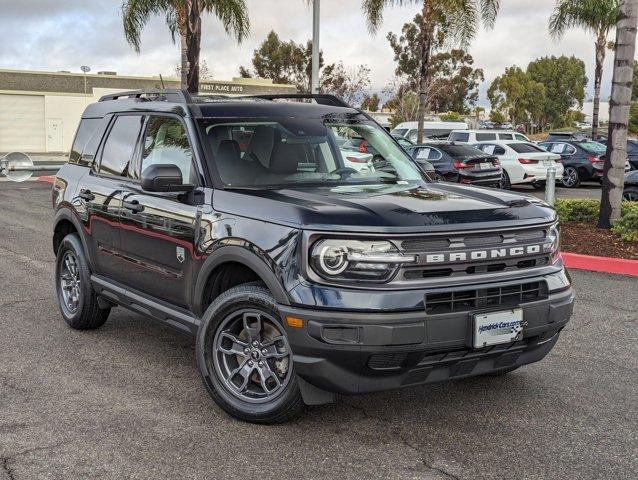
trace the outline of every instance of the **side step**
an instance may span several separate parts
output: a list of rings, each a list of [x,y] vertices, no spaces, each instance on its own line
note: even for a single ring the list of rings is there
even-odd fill
[[[91,282],[98,295],[108,302],[119,305],[128,309],[159,321],[182,332],[195,336],[202,321],[185,310],[176,309],[168,304],[143,294],[134,292],[119,284],[117,284],[98,276],[92,274]]]

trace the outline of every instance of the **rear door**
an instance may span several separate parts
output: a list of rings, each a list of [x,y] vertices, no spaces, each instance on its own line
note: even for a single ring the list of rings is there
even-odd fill
[[[172,164],[178,166],[182,172],[183,183],[202,184],[193,156],[193,151],[187,127],[181,117],[168,115],[152,115],[147,117],[135,169],[129,180],[123,187],[123,197],[121,214],[122,230],[122,253],[124,260],[124,283],[142,292],[175,305],[187,308],[190,303],[190,293],[193,289],[194,273],[201,258],[195,246],[204,194],[201,188],[187,194],[169,192],[147,192],[141,189],[139,178],[144,169],[153,164]]]
[[[113,118],[96,156],[93,168],[81,181],[82,188],[78,193],[81,202],[85,204],[92,254],[94,273],[105,276],[116,281],[122,281],[123,272],[120,251],[121,244],[119,219],[122,197],[122,183],[127,180],[141,130],[143,117],[139,115],[124,115]]]

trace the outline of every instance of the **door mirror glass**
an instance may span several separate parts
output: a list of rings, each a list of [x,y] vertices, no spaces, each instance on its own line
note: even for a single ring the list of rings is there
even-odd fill
[[[141,176],[141,186],[143,190],[151,192],[185,192],[193,190],[194,185],[183,183],[182,173],[179,167],[173,164],[153,164],[144,169]]]

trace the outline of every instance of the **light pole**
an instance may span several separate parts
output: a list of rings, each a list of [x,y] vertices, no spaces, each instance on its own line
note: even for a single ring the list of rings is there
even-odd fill
[[[320,66],[319,59],[319,46],[320,12],[320,0],[313,0],[313,27],[312,50],[312,64],[311,87],[311,93],[315,94],[319,94],[319,70]]]
[[[84,87],[85,103],[86,105],[87,85],[87,81],[86,74],[91,70],[89,66],[83,65],[80,67],[84,75]]]

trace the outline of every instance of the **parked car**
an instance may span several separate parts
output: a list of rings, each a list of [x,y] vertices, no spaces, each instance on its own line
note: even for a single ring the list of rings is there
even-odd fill
[[[462,142],[472,144],[485,141],[506,140],[512,140],[528,142],[530,141],[524,134],[516,132],[512,130],[474,130],[458,131],[456,130],[451,132],[447,139],[449,141]]]
[[[568,188],[576,188],[584,181],[595,181],[600,183],[603,177],[604,157],[606,151],[606,147],[598,142],[588,141],[555,141],[551,142],[541,142],[537,145],[547,151],[560,155],[562,164],[564,168],[561,181],[563,185]],[[626,165],[626,170],[630,170],[628,161]]]
[[[344,163],[345,167],[351,168],[359,172],[366,170],[373,170],[373,155],[369,153],[363,153],[356,151],[352,151],[341,148],[340,150]]]
[[[632,170],[638,170],[638,139],[627,139],[627,151],[628,161]]]
[[[508,189],[515,184],[528,184],[537,189],[544,188],[546,181],[548,168],[552,167],[556,168],[556,178],[560,178],[563,174],[563,167],[559,162],[560,156],[556,154],[551,154],[531,142],[503,141],[496,142],[486,142],[475,144],[475,147],[487,154],[497,156],[503,169],[503,176],[502,187]]]
[[[544,142],[553,141],[585,141],[591,138],[585,133],[581,132],[569,131],[563,132],[550,132]]]
[[[623,199],[627,201],[634,201],[638,202],[638,170],[633,170],[633,171],[626,173],[625,177],[623,195]]]
[[[411,147],[408,151],[418,163],[425,161],[431,163],[435,170],[434,178],[439,181],[444,181],[492,187],[498,187],[502,179],[502,169],[496,156],[487,155],[483,152],[466,144],[451,142],[438,142],[434,141]]]
[[[178,89],[112,93],[87,107],[78,126],[69,161],[58,171],[52,190],[52,240],[57,301],[63,320],[74,330],[94,330],[105,324],[113,307],[127,308],[194,337],[196,364],[206,390],[221,409],[241,420],[259,423],[283,423],[299,413],[305,404],[316,405],[335,401],[336,395],[359,394],[485,374],[501,375],[543,359],[556,344],[573,311],[574,292],[563,265],[556,211],[537,199],[498,190],[428,181],[408,154],[372,118],[330,95],[305,95],[316,103],[281,102],[281,95],[254,98],[200,97]],[[358,171],[346,165],[335,138],[362,137],[386,157],[387,169]],[[235,137],[235,132],[252,132],[244,151]],[[176,392],[181,399],[192,392]]]
[[[453,122],[431,121],[426,121],[424,124],[424,134],[425,138],[434,139],[445,139],[452,130],[468,130],[468,125],[464,122]],[[411,121],[401,123],[391,130],[391,134],[396,137],[403,137],[413,142],[417,142],[418,126],[418,122]]]
[[[363,155],[370,155],[372,165],[378,167],[385,164],[385,159],[368,140],[358,137],[352,137],[354,138],[347,139],[340,145],[340,149],[343,151],[357,152]],[[414,143],[405,138],[392,135],[399,144],[404,148],[408,148],[414,145]]]

